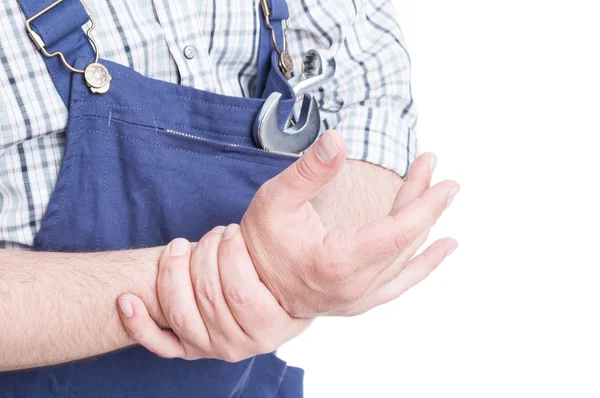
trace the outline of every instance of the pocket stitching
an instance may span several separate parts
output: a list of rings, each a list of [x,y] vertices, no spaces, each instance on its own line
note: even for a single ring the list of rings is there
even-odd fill
[[[108,166],[107,162],[105,162],[103,175],[102,176],[102,186],[101,193],[102,191],[102,196],[101,200],[106,197],[106,185]],[[101,228],[96,228],[96,234],[95,251],[98,251],[100,246],[100,242]],[[106,159],[108,157],[109,149],[109,138],[110,137],[106,136],[104,147],[104,155]],[[111,124],[112,116],[112,107],[109,110],[109,116],[107,125],[107,129],[109,129]],[[102,220],[103,214],[100,212],[99,216]],[[102,211],[101,210],[102,206],[99,206],[98,212]]]
[[[217,132],[206,130],[201,129],[186,125],[184,125],[169,121],[160,119],[156,119],[156,120],[166,124],[184,128],[188,128],[194,130],[210,134],[231,137],[241,138],[245,138],[248,136],[245,134],[230,134]],[[126,109],[136,111],[155,116],[155,115],[143,109],[139,108],[132,107],[120,105],[114,106],[110,103],[105,101],[91,100],[87,100],[83,101],[79,101],[78,104],[93,104],[108,105],[112,109]],[[97,117],[101,118],[103,116],[93,115],[83,115],[73,118]],[[151,125],[146,127],[152,127]]]
[[[262,166],[274,168],[280,170],[284,169],[288,166],[277,166],[269,164],[239,159],[233,158],[235,157],[209,155],[193,151],[166,145],[160,144],[156,144],[156,148],[160,147],[171,150],[175,150],[189,153],[195,155],[205,157],[213,158],[221,160],[239,162],[241,163],[254,164]],[[109,132],[93,129],[86,129],[81,132],[86,132],[106,134],[111,134],[119,136],[123,139],[129,140],[134,142],[149,145],[153,145],[150,142],[144,141],[129,137],[119,133],[109,131]],[[247,148],[241,147],[241,149],[253,149],[255,148]],[[265,154],[269,154],[271,153],[264,150]],[[261,151],[258,149],[254,149],[257,151]]]

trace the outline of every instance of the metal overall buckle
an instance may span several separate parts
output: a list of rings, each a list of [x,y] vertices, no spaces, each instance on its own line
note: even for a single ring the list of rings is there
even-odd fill
[[[287,29],[287,21],[285,22],[284,35],[284,47],[283,52],[279,47],[277,43],[275,31],[273,27],[270,22],[271,11],[268,5],[267,0],[261,0],[261,6],[267,27],[271,30],[271,36],[274,47],[279,56],[279,68],[286,79],[290,79],[292,73],[294,68],[292,59],[287,51],[288,44]]]
[[[95,27],[95,23],[92,17],[89,9],[83,0],[80,0],[86,11],[89,17],[91,24],[86,33],[87,38],[89,39],[94,49],[95,54],[95,58],[94,62],[89,64],[84,70],[78,69],[70,65],[62,52],[58,51],[49,54],[45,47],[46,45],[40,35],[35,32],[30,25],[36,19],[65,0],[56,0],[55,2],[46,7],[30,18],[26,20],[26,29],[30,37],[37,47],[48,58],[58,56],[66,67],[73,72],[83,74],[86,84],[92,93],[103,94],[109,90],[112,78],[109,73],[106,67],[98,63],[99,55],[99,50],[97,44],[90,34]]]

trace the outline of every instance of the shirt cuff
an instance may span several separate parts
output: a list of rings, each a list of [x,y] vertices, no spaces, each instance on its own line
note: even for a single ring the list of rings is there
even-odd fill
[[[402,118],[403,109],[391,109],[360,106],[343,108],[327,119],[325,124],[328,129],[334,129],[345,135],[347,146],[347,158],[369,162],[393,171],[404,178],[410,166],[415,159],[419,152],[419,145],[414,127],[410,125],[408,121]]]

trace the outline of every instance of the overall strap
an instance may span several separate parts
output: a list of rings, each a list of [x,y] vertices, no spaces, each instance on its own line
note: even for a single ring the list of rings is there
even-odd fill
[[[73,65],[76,58],[88,58],[93,60],[95,56],[95,51],[82,28],[90,19],[87,10],[80,0],[17,0],[27,20],[33,17],[47,7],[56,4],[31,22],[31,28],[43,42],[46,52],[51,53],[58,52],[62,53],[67,63]],[[70,94],[71,76],[72,72],[65,66],[59,56],[49,57],[44,56],[44,61],[58,91],[64,103],[68,106]],[[33,39],[37,42],[38,38]]]
[[[256,97],[265,98],[269,95],[265,93],[265,89],[271,70],[271,66],[278,67],[278,61],[273,65],[271,61],[273,53],[277,54],[273,40],[274,35],[279,50],[286,50],[285,29],[285,25],[289,16],[288,8],[286,0],[259,0],[259,9],[260,31],[258,47],[257,66],[257,74]],[[274,30],[273,35],[267,23],[267,17],[264,15],[265,11],[265,4],[269,12],[268,18],[271,26]]]
[[[77,58],[89,59],[91,63],[97,53],[82,27],[91,20],[87,9],[80,0],[17,0],[27,20],[41,13],[29,24],[35,35],[34,42],[42,41],[45,51],[51,54],[59,51],[69,65],[74,65]],[[272,34],[266,23],[261,6],[259,11],[261,23],[258,51],[258,68],[256,97],[267,98],[272,92],[278,92],[282,94],[279,123],[282,128],[285,124],[292,110],[295,98],[294,91],[280,70],[278,64],[279,58],[272,40]],[[67,107],[69,106],[72,71],[65,65],[59,56],[48,57],[44,56],[44,61],[60,96]],[[284,25],[289,15],[286,0],[266,0],[270,10],[270,21],[275,33],[277,44],[280,49],[285,49],[285,40]]]
[[[289,16],[288,6],[285,0],[259,0],[259,10],[260,30],[258,50],[256,97],[265,99],[274,92],[278,92],[282,94],[278,121],[279,127],[283,129],[292,110],[296,96],[293,89],[279,67],[279,55],[275,49],[272,32],[268,26],[264,13],[263,2],[266,2],[270,12],[269,18],[270,24],[273,28],[278,48],[284,51],[286,50],[285,25]]]

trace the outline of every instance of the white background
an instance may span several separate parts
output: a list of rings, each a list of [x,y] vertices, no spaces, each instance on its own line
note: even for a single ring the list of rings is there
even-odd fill
[[[413,60],[413,91],[420,116],[419,131],[421,150],[438,154],[437,180],[452,178],[461,183],[461,191],[430,237],[455,236],[460,248],[428,279],[396,301],[355,319],[319,319],[307,332],[281,349],[279,354],[291,364],[306,368],[305,397],[600,397],[600,266],[599,253],[600,189],[600,13],[598,0],[575,1],[395,0],[396,10]]]

